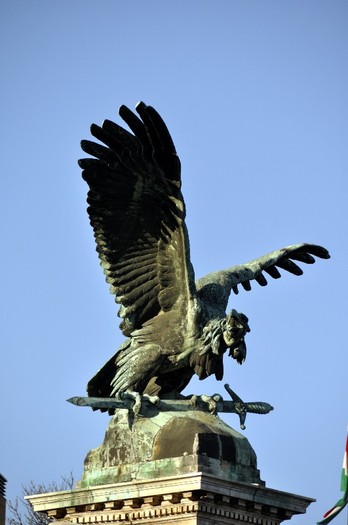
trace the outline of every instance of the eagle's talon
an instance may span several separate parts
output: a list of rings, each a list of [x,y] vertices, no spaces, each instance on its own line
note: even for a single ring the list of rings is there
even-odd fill
[[[133,401],[133,405],[129,407],[129,410],[131,410],[135,418],[136,417],[138,416],[141,409],[141,396],[138,392],[126,390],[124,391],[119,391],[116,396],[119,400],[125,401],[129,400]]]
[[[152,395],[152,396],[147,394],[143,394],[141,401],[145,401],[152,405],[156,406],[159,404],[160,400],[159,396],[156,396]]]
[[[222,399],[220,395],[216,394],[212,395],[214,396],[202,396],[202,400],[208,405],[208,410],[210,414],[216,415],[218,410],[217,411],[218,406],[217,406],[219,401]]]
[[[199,406],[203,407],[208,410],[208,412],[214,415],[217,413],[218,404],[222,399],[222,397],[218,394],[214,394],[213,396],[203,395],[192,395],[189,400],[193,407],[199,407]]]
[[[189,400],[193,407],[197,407],[198,403],[198,400],[200,396],[194,395],[193,394]]]
[[[152,396],[147,394],[141,395],[139,392],[126,390],[127,391],[121,391],[117,393],[116,397],[123,401],[133,401],[133,404],[127,409],[131,411],[136,418],[140,413],[142,411],[143,403],[148,403],[156,407],[159,403],[160,399],[158,396]]]

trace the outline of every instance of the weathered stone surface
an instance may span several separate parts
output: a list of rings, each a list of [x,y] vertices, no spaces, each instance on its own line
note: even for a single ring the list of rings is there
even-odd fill
[[[209,413],[193,410],[189,412],[162,412],[150,417],[138,417],[131,423],[127,410],[118,410],[116,415],[111,419],[102,445],[90,451],[86,457],[83,477],[79,483],[80,487],[145,479],[202,471],[221,476],[225,479],[261,484],[255,452],[245,437],[227,425],[217,416]]]

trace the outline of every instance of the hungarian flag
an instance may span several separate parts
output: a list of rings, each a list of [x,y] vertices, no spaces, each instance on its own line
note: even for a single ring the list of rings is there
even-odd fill
[[[325,525],[327,524],[344,509],[348,502],[348,435],[347,435],[345,452],[343,460],[343,464],[341,478],[341,490],[343,494],[342,498],[337,502],[335,506],[325,513],[322,520],[316,524],[319,525]]]

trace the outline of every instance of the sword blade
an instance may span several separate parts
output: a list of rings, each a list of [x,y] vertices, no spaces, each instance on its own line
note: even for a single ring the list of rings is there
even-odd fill
[[[131,409],[134,403],[132,399],[128,399],[104,398],[75,396],[66,401],[77,406],[83,406],[95,409],[115,410],[116,409]],[[181,411],[198,410],[207,411],[207,404],[199,402],[196,406],[190,399],[182,399],[178,400],[174,399],[160,399],[156,405],[151,404],[146,398],[142,398],[142,404],[145,408],[140,411],[144,413],[149,406],[162,411]],[[236,403],[233,401],[225,401],[221,400],[216,403],[217,412],[234,413],[239,413],[243,408],[243,411],[252,413],[265,414],[269,413],[273,408],[270,404],[263,402]]]

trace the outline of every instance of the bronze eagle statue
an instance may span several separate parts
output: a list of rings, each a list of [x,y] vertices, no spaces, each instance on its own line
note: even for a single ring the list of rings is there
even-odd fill
[[[241,364],[246,358],[245,334],[250,330],[246,316],[233,310],[226,316],[227,303],[231,292],[238,293],[239,285],[248,291],[253,280],[263,287],[267,284],[266,275],[276,279],[281,276],[279,269],[298,275],[303,273],[297,262],[311,264],[315,262],[314,256],[324,259],[331,257],[326,249],[315,244],[296,244],[273,252],[244,264],[215,272],[195,281],[194,272],[190,259],[189,240],[185,222],[185,205],[181,190],[181,174],[180,161],[170,134],[164,122],[155,109],[141,102],[135,107],[139,117],[123,104],[118,112],[132,132],[107,119],[101,127],[92,123],[91,133],[100,143],[87,140],[81,142],[81,149],[92,157],[79,160],[83,178],[89,184],[88,211],[96,242],[98,254],[111,291],[120,305],[118,314],[122,319],[120,328],[127,338],[115,354],[88,383],[87,391],[90,396],[111,397],[127,392],[165,397],[176,396],[185,388],[194,374],[203,379],[212,374],[220,381],[223,376],[223,355],[228,350],[231,357]]]

